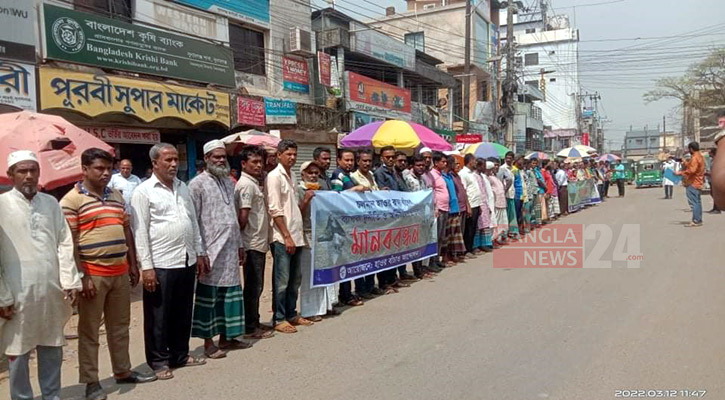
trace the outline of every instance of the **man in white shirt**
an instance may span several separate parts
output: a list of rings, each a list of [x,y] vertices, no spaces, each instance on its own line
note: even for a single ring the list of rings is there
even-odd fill
[[[296,162],[297,156],[297,146],[294,141],[286,139],[278,143],[277,153],[278,165],[267,175],[265,187],[269,212],[273,225],[272,243],[273,267],[273,319],[274,329],[282,333],[297,333],[296,325],[311,325],[314,323],[298,315],[296,307],[302,277],[301,273],[300,250],[304,243],[303,225],[302,214],[298,203],[296,190],[297,186],[292,169]]]
[[[37,188],[40,171],[38,160],[35,154],[26,150],[12,152],[8,157],[8,176],[13,182],[14,188],[0,196],[0,231],[4,232],[0,237],[0,340],[0,354],[8,355],[10,395],[11,399],[33,399],[33,395],[28,366],[32,350],[36,349],[37,357],[38,377],[43,399],[50,400],[59,400],[60,396],[64,338],[63,329],[72,312],[71,304],[75,301],[81,282],[74,257],[72,234],[57,200],[50,195],[39,193]]]
[[[554,177],[558,186],[558,198],[560,210],[562,216],[568,215],[568,173],[567,175],[568,163],[560,163]]]
[[[471,213],[467,216],[464,229],[464,242],[469,256],[479,253],[477,250],[474,254],[474,240],[478,227],[478,220],[480,216],[483,201],[481,189],[475,176],[477,163],[476,156],[472,154],[466,154],[464,161],[464,168],[458,173],[466,190],[471,209]]]
[[[123,196],[127,208],[129,207],[133,192],[138,185],[142,182],[140,178],[132,174],[132,164],[130,160],[125,159],[120,162],[119,172],[112,175],[108,185],[110,188],[118,190]]]
[[[147,362],[160,380],[173,379],[172,368],[205,364],[205,360],[189,355],[189,342],[191,330],[194,294],[197,273],[209,274],[209,264],[202,242],[194,206],[187,186],[176,177],[179,162],[178,153],[174,146],[166,143],[160,143],[153,146],[149,153],[153,166],[153,175],[135,189],[131,202],[133,228],[138,261],[141,265],[144,288],[143,296],[145,345]]]

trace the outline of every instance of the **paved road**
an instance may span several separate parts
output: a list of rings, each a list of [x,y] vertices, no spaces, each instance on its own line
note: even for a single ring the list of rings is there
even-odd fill
[[[689,219],[683,190],[677,187],[674,200],[663,200],[661,189],[629,190],[625,199],[615,198],[564,219],[568,223],[641,224],[641,268],[583,269],[493,269],[491,254],[446,271],[433,281],[420,282],[399,294],[381,298],[300,332],[256,343],[252,349],[234,353],[224,360],[212,361],[206,366],[179,370],[171,381],[121,389],[122,399],[191,398],[241,399],[260,398],[327,399],[513,399],[614,399],[616,389],[707,390],[707,399],[725,399],[725,300],[724,247],[721,242],[725,216],[706,216],[704,228],[683,228],[681,223]],[[76,384],[75,362],[69,361],[64,372],[65,395],[76,398],[82,397],[82,387]],[[135,326],[133,362],[143,363],[140,331]],[[106,354],[102,354],[104,376],[110,375]],[[7,397],[7,382],[3,382],[0,397]],[[108,385],[116,399],[118,387]],[[706,210],[712,201],[704,197]]]

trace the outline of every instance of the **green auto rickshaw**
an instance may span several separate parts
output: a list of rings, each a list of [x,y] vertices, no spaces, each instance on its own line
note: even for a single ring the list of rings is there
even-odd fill
[[[635,171],[636,178],[635,183],[637,188],[645,186],[662,186],[663,177],[662,162],[655,158],[644,158],[636,162]]]
[[[635,179],[634,162],[630,159],[623,159],[621,163],[624,165],[625,169],[625,181],[627,184],[631,184]]]

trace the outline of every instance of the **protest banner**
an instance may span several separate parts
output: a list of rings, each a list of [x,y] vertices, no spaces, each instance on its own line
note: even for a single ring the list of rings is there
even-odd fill
[[[568,184],[569,212],[575,212],[588,205],[596,204],[601,202],[601,199],[597,193],[595,187],[595,179],[585,179],[587,180],[575,181],[570,181]]]
[[[431,190],[415,192],[381,191],[358,193],[316,192],[312,202],[311,216],[312,228],[312,287],[318,287],[351,280],[423,259],[437,254],[437,235],[433,204],[433,195]]]

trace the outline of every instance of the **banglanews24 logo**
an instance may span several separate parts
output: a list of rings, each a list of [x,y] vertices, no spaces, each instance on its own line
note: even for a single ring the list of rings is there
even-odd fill
[[[52,36],[53,40],[58,47],[65,52],[70,53],[77,53],[83,49],[85,42],[85,34],[80,24],[72,18],[66,17],[60,17],[52,25]]]
[[[554,224],[541,227],[526,235],[521,239],[495,251],[493,255],[493,268],[639,268],[644,258],[640,250],[640,226],[636,224],[625,224],[618,226],[602,224]]]

